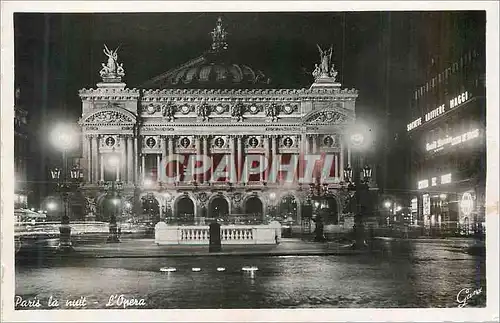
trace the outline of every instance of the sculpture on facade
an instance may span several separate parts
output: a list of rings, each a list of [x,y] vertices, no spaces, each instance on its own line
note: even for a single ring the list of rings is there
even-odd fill
[[[203,121],[207,121],[210,113],[210,107],[208,104],[204,103],[203,103],[197,106],[197,115],[202,118]]]
[[[243,121],[244,107],[240,102],[238,102],[232,106],[231,109],[231,116],[236,118],[239,122]]]
[[[279,106],[273,103],[267,107],[266,114],[266,116],[270,117],[272,122],[273,122],[277,121],[279,113]]]
[[[167,117],[168,121],[172,122],[173,121],[174,121],[175,110],[175,106],[173,104],[169,103],[167,104],[163,104],[161,107],[161,112],[163,117]]]
[[[331,59],[333,52],[333,45],[327,50],[322,50],[318,44],[317,46],[320,56],[320,64],[315,64],[315,68],[312,74],[315,79],[316,80],[320,78],[333,78],[334,82],[338,72],[334,68],[334,64],[332,64]]]
[[[93,197],[85,197],[86,201],[86,214],[90,217],[96,214],[96,203]]]
[[[211,34],[213,43],[212,44],[212,50],[216,51],[228,49],[227,48],[226,38],[228,33],[225,30],[222,25],[222,18],[218,17],[217,21],[216,26],[210,34]]]
[[[123,63],[118,63],[118,57],[117,52],[119,47],[114,50],[110,50],[105,44],[103,50],[104,54],[108,57],[107,63],[102,63],[102,67],[100,71],[100,76],[104,79],[119,79],[125,75],[125,72],[123,67]]]

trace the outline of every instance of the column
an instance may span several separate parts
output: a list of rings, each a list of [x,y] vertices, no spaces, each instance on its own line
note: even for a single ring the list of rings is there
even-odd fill
[[[351,149],[350,145],[347,145],[347,153],[348,157],[347,155],[348,160],[347,161],[348,165],[350,165],[352,169],[353,166],[351,164]]]
[[[241,135],[238,135],[237,138],[237,147],[238,159],[237,172],[239,180],[242,180],[242,169],[243,151],[243,139]]]
[[[269,138],[270,137],[266,136],[264,138],[264,160],[267,161],[267,165],[265,165],[265,170],[262,175],[262,180],[266,182],[267,182],[268,178],[269,159],[270,150],[269,143]]]
[[[306,134],[305,141],[305,153],[307,154],[311,152],[310,144],[310,140],[311,136]]]
[[[161,161],[162,161],[161,165],[161,169],[160,178],[162,182],[165,181],[165,177],[167,157],[167,138],[166,136],[162,136],[161,139],[162,148],[162,152]]]
[[[315,133],[312,137],[313,154],[317,154],[318,152],[318,135],[316,134]]]
[[[334,155],[334,176],[337,178],[339,178],[339,166],[338,155],[336,152]]]
[[[201,156],[203,153],[202,140],[203,142],[203,136],[197,136],[196,141],[196,152],[197,156]],[[193,180],[199,181],[197,182],[202,183],[202,176],[200,175],[195,175],[194,173],[195,167],[195,163],[192,164]]]
[[[104,181],[104,157],[101,153],[100,156],[100,181]]]
[[[158,154],[156,155],[157,159],[156,161],[157,173],[157,182],[160,183],[161,181],[161,176],[160,178],[161,170],[160,172],[161,164],[161,160],[160,156],[162,155]]]
[[[229,168],[230,174],[234,174],[237,175],[234,171],[235,165],[236,147],[235,142],[235,138],[234,136],[230,136],[229,140],[230,140],[231,153],[230,154],[230,170]],[[232,179],[234,178],[229,178],[229,182]],[[235,178],[234,180],[236,180]]]
[[[134,167],[133,162],[133,147],[132,136],[127,136],[126,153],[127,151],[127,161],[126,165],[127,173],[127,180],[130,184],[134,182],[134,176],[133,171]]]
[[[134,177],[133,181],[136,182],[140,181],[139,180],[139,161],[138,163],[139,154],[141,153],[142,149],[139,152],[138,145],[138,135],[136,135],[134,139],[134,148],[133,152],[134,158],[134,166],[133,164],[134,172]]]
[[[120,181],[120,170],[122,162],[122,161],[120,158],[116,166],[116,176],[115,180],[118,181]]]
[[[141,177],[143,183],[145,179],[145,154],[141,154]]]
[[[203,143],[202,154],[208,157],[209,155],[208,138],[208,136],[203,136]],[[203,174],[201,177],[201,181],[202,183],[205,182],[205,175],[207,174]],[[210,161],[211,165],[213,164],[212,159],[212,157],[210,157]]]
[[[344,159],[344,146],[343,137],[341,136],[339,136],[340,142],[340,163],[339,172],[341,177],[341,181],[343,181],[345,160]]]
[[[99,148],[97,135],[92,135],[92,143],[91,147],[92,151],[92,163],[91,167],[92,179],[93,182],[97,182],[99,178],[98,167],[98,161],[99,163],[98,156]]]
[[[127,161],[126,146],[126,141],[127,139],[125,135],[121,135],[120,138],[121,152],[121,156],[119,166],[119,174],[120,172],[119,179],[121,176],[121,179],[125,182],[127,179],[127,173],[126,175],[127,166],[126,159]]]
[[[173,158],[174,150],[174,138],[173,136],[169,136],[168,139],[168,156],[170,156],[170,158]],[[177,162],[175,165],[171,165],[168,167],[174,167],[170,170],[175,174],[176,174]]]
[[[91,140],[91,136],[87,135],[85,137],[86,152],[87,164],[86,169],[87,167],[87,182],[90,183],[92,182],[92,159]]]

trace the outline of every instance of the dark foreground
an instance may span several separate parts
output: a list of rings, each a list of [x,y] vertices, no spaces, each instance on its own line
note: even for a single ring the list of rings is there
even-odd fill
[[[311,252],[295,253],[288,255],[265,255],[261,253],[250,254],[180,257],[129,257],[125,254],[111,254],[111,258],[100,258],[93,256],[73,256],[19,257],[16,262],[16,299],[19,309],[36,309],[49,308],[48,301],[50,297],[59,303],[55,308],[141,308],[158,309],[181,308],[260,308],[357,307],[361,308],[416,307],[458,307],[457,294],[467,287],[471,293],[481,287],[481,291],[467,301],[467,307],[485,307],[486,300],[485,257],[483,253],[469,252],[474,241],[469,239],[387,240],[376,240],[369,252],[315,255]],[[30,300],[41,303],[39,308],[21,307]],[[259,269],[252,273],[241,268],[253,266]],[[171,272],[161,272],[160,268],[176,268]],[[102,254],[106,254],[105,249],[110,247],[103,246]]]

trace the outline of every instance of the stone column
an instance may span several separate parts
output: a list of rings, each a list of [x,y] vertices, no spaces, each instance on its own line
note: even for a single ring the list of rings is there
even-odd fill
[[[265,136],[264,139],[264,161],[267,161],[268,164],[266,165],[265,166],[265,170],[261,176],[263,181],[267,182],[268,176],[268,168],[270,167],[269,164],[269,158],[270,152],[269,139],[271,139],[267,136]]]
[[[313,154],[317,154],[318,152],[318,135],[316,134],[315,133],[312,137]]]
[[[209,153],[208,140],[208,136],[203,136],[203,145],[202,154],[208,157]],[[202,183],[205,182],[206,182],[205,177],[206,174],[203,174],[201,178]],[[213,164],[212,159],[212,157],[210,157],[210,161],[211,165]]]
[[[132,184],[134,181],[134,176],[133,172],[134,168],[133,159],[133,145],[132,136],[127,136],[127,142],[126,146],[127,154],[127,161],[126,165],[127,173],[127,181]]]
[[[243,149],[244,151],[243,144],[243,137],[240,135],[238,135],[237,138],[237,143],[238,163],[237,169],[238,173],[238,177],[240,181],[242,180],[243,168],[242,170],[243,162],[242,164],[243,158]]]
[[[310,143],[311,135],[306,134],[305,137],[306,135],[305,148],[305,153],[307,154],[311,152]]]
[[[141,154],[141,181],[144,182],[145,178],[145,154]]]
[[[160,173],[161,161],[160,154],[157,154],[156,157],[157,157],[156,159],[157,175],[157,182],[160,183],[161,181]]]
[[[127,161],[126,146],[126,140],[127,140],[126,136],[122,135],[123,136],[120,136],[121,153],[119,172],[120,172],[119,179],[121,176],[122,181],[126,182],[127,178],[127,173],[126,175],[127,166],[126,159]]]
[[[344,157],[344,146],[343,137],[339,137],[340,141],[340,154],[339,171],[342,182],[343,180],[343,174],[345,162]]]
[[[116,176],[115,180],[118,181],[120,181],[120,172],[121,164],[124,162],[120,159],[119,158],[118,163],[116,166]]]
[[[104,181],[104,157],[101,153],[100,156],[100,181]]]
[[[87,167],[87,174],[86,172],[87,182],[90,183],[92,182],[92,156],[91,141],[92,137],[90,135],[86,135],[85,138],[85,149],[86,153],[85,158],[87,158],[86,163],[87,161],[86,169]]]
[[[92,178],[92,182],[97,182],[99,179],[99,169],[98,171],[99,155],[98,157],[99,151],[98,139],[97,135],[92,135],[92,143],[91,147],[92,151],[92,163],[91,167]]]
[[[347,160],[348,158],[347,162],[349,166],[350,165],[352,169],[351,160],[351,149],[349,143],[347,146]]]
[[[197,156],[201,156],[203,153],[202,140],[203,142],[203,136],[197,136],[196,139],[196,152]],[[193,166],[192,172],[193,170],[193,180],[194,180],[200,183],[202,182],[202,176],[200,175],[195,175],[194,172],[195,167],[195,163],[193,163],[192,168]]]
[[[161,138],[162,150],[162,154],[161,158],[162,162],[161,165],[161,169],[160,178],[162,182],[164,182],[166,177],[165,177],[167,156],[167,138],[166,136],[162,136]]]
[[[169,136],[168,139],[168,156],[170,156],[170,158],[173,158],[174,150],[174,138],[173,136]],[[168,166],[170,167],[173,167],[171,171],[174,172],[176,172],[177,164],[173,165]]]
[[[238,174],[234,173],[235,162],[236,150],[235,138],[234,136],[230,136],[229,141],[230,139],[230,146],[231,150],[230,157],[230,170],[229,168],[230,174]],[[233,179],[231,178],[227,179],[229,180]],[[235,178],[234,180],[236,180]]]
[[[339,178],[339,166],[338,153],[335,153],[334,156],[334,176],[337,178]]]
[[[134,139],[134,148],[133,152],[134,156],[134,178],[133,180],[136,184],[139,180],[139,160],[138,162],[139,155],[142,151],[142,148],[140,151],[138,148],[138,135],[136,135],[136,136]]]

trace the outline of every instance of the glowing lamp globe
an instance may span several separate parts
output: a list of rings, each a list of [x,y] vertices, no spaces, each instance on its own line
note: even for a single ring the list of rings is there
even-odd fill
[[[364,142],[364,135],[361,133],[355,133],[351,135],[350,140],[351,138],[351,143],[355,146],[362,146]]]
[[[51,140],[53,145],[59,149],[63,150],[67,150],[73,147],[75,143],[75,133],[74,129],[70,125],[60,124],[53,129],[51,133]]]

